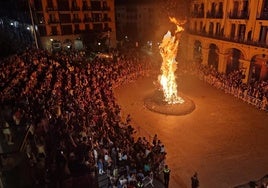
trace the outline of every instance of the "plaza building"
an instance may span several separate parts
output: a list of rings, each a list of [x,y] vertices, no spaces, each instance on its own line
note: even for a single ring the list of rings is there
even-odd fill
[[[268,80],[268,0],[256,0],[252,1],[248,0],[191,0],[190,15],[188,26],[188,45],[187,58],[191,61],[196,61],[214,68],[219,72],[228,74],[234,71],[241,71],[244,76],[243,82],[248,83],[254,81]]]
[[[102,41],[106,46],[115,47],[116,43],[115,16],[114,0],[33,0],[31,4],[32,8],[32,13],[37,30],[37,37],[42,48],[49,50],[53,48],[60,48],[65,47],[78,49],[83,48],[83,37],[96,43],[96,38],[102,39]],[[97,42],[99,46],[102,43]]]

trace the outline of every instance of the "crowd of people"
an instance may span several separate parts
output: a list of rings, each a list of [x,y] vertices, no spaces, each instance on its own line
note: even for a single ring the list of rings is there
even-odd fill
[[[236,70],[228,74],[218,72],[214,67],[210,67],[199,63],[193,63],[185,66],[181,69],[189,73],[196,75],[200,79],[213,86],[224,91],[224,92],[232,95],[252,105],[261,110],[268,111],[268,81],[262,80],[256,80],[249,83],[243,83],[244,76],[241,70]]]
[[[142,184],[145,177],[151,177],[152,173],[158,172],[163,165],[166,154],[162,143],[155,134],[153,142],[149,142],[145,137],[135,138],[130,116],[126,118],[122,116],[120,107],[117,103],[113,92],[114,88],[145,75],[152,69],[153,64],[148,56],[136,50],[131,50],[127,52],[116,52],[113,60],[101,59],[97,58],[89,63],[83,55],[75,52],[50,54],[43,50],[29,49],[21,54],[12,56],[0,62],[0,90],[2,111],[1,109],[0,124],[6,139],[6,145],[14,145],[14,136],[11,131],[11,127],[29,126],[29,133],[25,142],[25,152],[31,166],[33,185],[42,185],[47,184],[57,187],[67,187],[78,186],[83,187],[96,186],[98,176],[106,173],[110,187],[137,186]]]
[[[14,145],[14,135],[11,127],[29,126],[29,130],[24,149],[32,170],[33,185],[40,185],[47,184],[57,187],[88,186],[96,186],[98,176],[105,174],[108,179],[109,187],[142,187],[145,179],[150,183],[154,175],[166,168],[164,163],[166,154],[164,146],[156,134],[151,142],[144,137],[134,138],[135,130],[131,124],[131,116],[123,117],[120,107],[116,101],[113,90],[125,83],[131,82],[140,77],[150,74],[149,71],[156,70],[154,66],[158,66],[145,54],[135,49],[124,52],[114,51],[114,59],[108,59],[97,58],[88,62],[84,53],[74,52],[50,54],[45,50],[29,49],[24,52],[2,60],[0,64],[0,101],[2,108],[0,112],[0,124],[6,145]],[[242,83],[243,75],[241,71],[235,71],[227,75],[218,72],[213,68],[194,63],[179,69],[195,75],[206,82],[251,104],[262,110],[268,110],[268,81],[258,81],[248,84]],[[167,185],[169,179],[165,179]],[[170,170],[165,170],[169,174]]]

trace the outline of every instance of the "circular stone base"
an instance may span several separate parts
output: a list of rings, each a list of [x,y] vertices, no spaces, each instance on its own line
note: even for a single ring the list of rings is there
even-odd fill
[[[184,100],[184,103],[180,104],[181,103],[173,104],[169,104],[163,100],[163,94],[162,92],[157,90],[158,91],[156,91],[144,99],[144,105],[150,110],[154,112],[155,112],[167,115],[177,115],[175,116],[185,115],[191,113],[195,108],[195,103],[183,94],[179,92],[179,96]]]

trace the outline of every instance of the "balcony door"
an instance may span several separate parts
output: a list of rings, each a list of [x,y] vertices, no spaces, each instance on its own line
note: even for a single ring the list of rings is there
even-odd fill
[[[268,44],[268,40],[267,42],[268,36],[267,38],[268,32],[268,26],[261,26],[259,38],[259,42],[263,44]]]

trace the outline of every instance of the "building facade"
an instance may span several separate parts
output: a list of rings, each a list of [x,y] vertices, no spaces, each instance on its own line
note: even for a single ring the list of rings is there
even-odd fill
[[[220,72],[228,74],[233,71],[240,70],[244,75],[244,82],[246,83],[255,80],[268,80],[268,0],[194,0],[191,1],[190,16],[188,24],[188,44],[187,57],[189,61],[198,61],[209,66],[213,66]]]
[[[154,37],[154,32],[158,26],[157,19],[157,11],[156,7],[157,3],[152,0],[122,1],[122,0],[117,2],[116,7],[116,23],[117,37],[119,41],[126,40],[133,42],[145,43],[148,41],[152,41]]]
[[[70,48],[70,45],[75,48],[81,48],[81,43],[79,42],[82,34],[87,35],[87,33],[95,33],[95,35],[88,35],[90,37],[96,36],[96,32],[100,38],[107,38],[106,42],[108,43],[109,47],[114,47],[116,44],[115,15],[114,0],[32,0],[33,17],[35,18],[35,23],[37,27],[37,33],[39,37],[42,48],[49,50],[52,49],[52,45],[54,41],[59,41],[61,45],[67,44]]]

